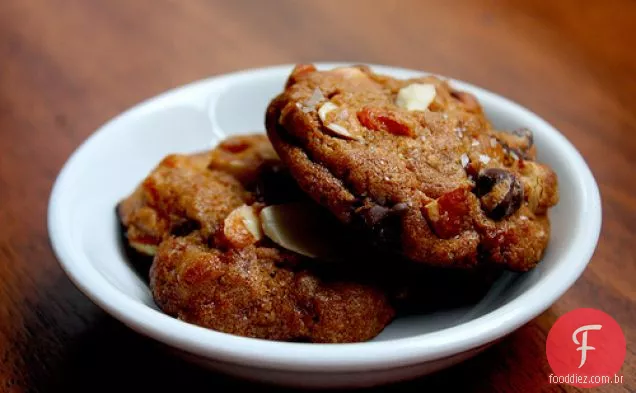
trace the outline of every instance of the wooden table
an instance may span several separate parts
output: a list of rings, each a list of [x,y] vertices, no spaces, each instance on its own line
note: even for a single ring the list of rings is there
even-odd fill
[[[578,391],[573,388],[547,385],[549,370],[544,349],[546,334],[558,316],[577,307],[595,307],[608,312],[620,323],[627,337],[628,353],[622,372],[626,384],[605,386],[602,391],[617,392],[636,390],[636,256],[636,181],[636,61],[635,40],[636,2],[627,0],[600,2],[569,0],[538,2],[514,1],[319,1],[225,1],[114,0],[106,1],[2,0],[0,7],[0,391],[94,391],[188,389],[203,390],[255,388],[247,383],[201,370],[173,358],[153,342],[134,333],[96,307],[69,282],[52,254],[45,225],[47,203],[53,180],[70,153],[103,122],[138,101],[172,87],[218,73],[273,64],[327,60],[385,63],[446,74],[492,89],[532,109],[561,130],[581,151],[599,182],[603,200],[603,230],[597,251],[586,273],[551,309],[487,352],[470,361],[436,375],[394,386],[394,390],[441,391],[454,387],[462,391],[491,392]],[[257,386],[261,391],[275,388]]]

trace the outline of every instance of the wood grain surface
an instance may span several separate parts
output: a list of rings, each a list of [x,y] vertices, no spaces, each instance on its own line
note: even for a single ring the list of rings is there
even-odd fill
[[[573,142],[587,160],[600,185],[603,202],[603,227],[600,242],[591,264],[579,281],[549,310],[479,357],[438,374],[389,387],[395,391],[525,392],[546,391],[579,391],[573,387],[548,385],[549,368],[544,349],[547,332],[559,316],[577,307],[598,307],[613,316],[622,326],[628,345],[623,385],[608,385],[596,391],[623,392],[636,390],[636,183],[634,173],[636,165],[636,3],[632,0],[595,2],[583,0],[535,1],[379,1],[323,0],[319,1],[75,0],[1,0],[0,5],[0,392],[38,391],[220,391],[244,388],[271,392],[277,388],[239,381],[185,364],[157,344],[134,333],[96,307],[74,287],[61,270],[51,250],[46,229],[46,209],[52,183],[69,154],[102,123],[138,101],[184,83],[216,74],[245,68],[284,63],[335,60],[382,63],[431,71],[473,82],[511,98],[546,118]]]

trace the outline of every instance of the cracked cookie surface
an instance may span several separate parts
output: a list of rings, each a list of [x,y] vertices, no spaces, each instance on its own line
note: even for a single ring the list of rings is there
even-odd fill
[[[270,103],[266,116],[267,133],[276,151],[302,189],[316,201],[327,208],[341,221],[365,232],[380,246],[423,264],[448,267],[472,267],[480,265],[496,265],[523,272],[537,265],[548,243],[550,229],[547,211],[558,202],[557,177],[550,168],[535,161],[536,151],[531,132],[525,129],[508,132],[496,130],[486,117],[477,99],[469,93],[455,90],[445,81],[432,76],[402,80],[376,74],[364,66],[319,71],[310,65],[300,65],[293,70],[282,93]]]

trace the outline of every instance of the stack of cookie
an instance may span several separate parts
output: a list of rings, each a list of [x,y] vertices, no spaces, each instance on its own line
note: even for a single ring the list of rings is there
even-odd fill
[[[266,134],[228,138],[209,153],[167,156],[129,197],[119,204],[118,213],[129,248],[152,259],[149,283],[156,303],[163,311],[185,321],[232,334],[276,340],[320,342],[355,342],[374,338],[397,314],[478,301],[502,270],[527,271],[539,262],[550,238],[547,210],[558,202],[556,174],[546,166],[535,162],[536,151],[530,130],[499,131],[488,121],[474,95],[452,89],[447,82],[434,77],[401,80],[375,74],[364,65],[320,71],[308,64],[295,67],[282,93],[271,102],[266,112]]]

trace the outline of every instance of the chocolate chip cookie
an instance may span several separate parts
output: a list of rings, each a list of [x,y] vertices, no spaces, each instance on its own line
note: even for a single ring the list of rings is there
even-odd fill
[[[271,102],[266,113],[267,133],[276,151],[302,189],[316,201],[330,210],[340,221],[365,232],[381,247],[423,264],[448,267],[502,266],[512,270],[526,271],[538,263],[548,243],[550,228],[547,211],[558,202],[557,177],[550,168],[535,161],[536,151],[531,132],[525,129],[508,132],[496,130],[486,117],[478,100],[469,93],[454,89],[444,80],[431,76],[402,80],[376,74],[366,66],[345,67],[321,72],[311,65],[299,65],[293,70],[282,93]]]
[[[285,234],[262,223],[263,219],[275,219],[268,208],[275,204],[302,197],[293,181],[285,181],[285,171],[264,134],[230,138],[210,152],[192,155],[169,155],[160,163],[131,195],[120,203],[118,212],[130,246],[154,258],[150,272],[150,286],[155,302],[166,313],[188,322],[231,334],[275,340],[322,342],[355,342],[374,338],[392,319],[395,312],[385,292],[374,285],[342,275],[339,268],[315,267],[314,260],[279,246],[262,232],[271,231],[284,240]]]

